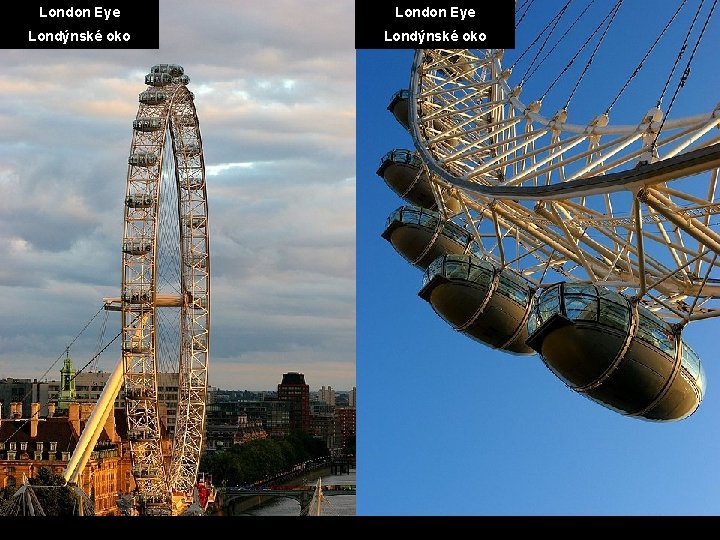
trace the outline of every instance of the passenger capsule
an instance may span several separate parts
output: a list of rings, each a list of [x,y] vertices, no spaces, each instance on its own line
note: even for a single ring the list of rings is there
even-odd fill
[[[176,78],[176,80],[182,84],[185,85],[189,84],[190,80],[189,76],[185,75],[182,75]]]
[[[137,304],[152,303],[152,295],[151,291],[144,289],[129,289],[123,291],[121,297],[123,302],[126,302],[132,304]]]
[[[175,64],[157,64],[152,66],[150,70],[151,74],[167,74],[173,77],[177,77],[182,76],[184,72],[184,68],[182,66]]]
[[[168,95],[166,92],[157,90],[147,90],[140,93],[138,98],[140,103],[147,105],[156,105],[162,103],[167,99]]]
[[[127,399],[140,400],[155,399],[156,395],[154,389],[150,388],[145,388],[140,387],[131,389],[125,391],[125,396]],[[137,426],[134,431],[139,432],[144,430]]]
[[[185,221],[187,226],[193,229],[201,228],[205,227],[207,220],[205,216],[192,216],[189,220]]]
[[[376,174],[384,179],[387,185],[402,198],[415,205],[432,210],[437,210],[437,204],[427,172],[421,168],[421,160],[416,152],[403,149],[395,149],[384,155]],[[444,199],[445,206],[451,213],[457,213],[460,209],[460,204],[456,199],[448,195]]]
[[[399,208],[389,216],[382,237],[390,242],[399,253],[412,264],[424,270],[433,260],[442,255],[449,253],[463,254],[469,251],[474,246],[472,235],[456,223],[448,220],[442,220],[437,212],[413,206],[406,206]]]
[[[170,84],[173,80],[171,75],[167,73],[150,73],[145,75],[145,84],[148,85],[158,87],[164,86]]]
[[[472,255],[447,254],[439,257],[430,264],[425,272],[419,296],[431,304],[435,312],[455,329],[470,337],[491,347],[512,353],[525,355],[534,354],[533,349],[527,345],[527,320],[531,310],[534,291],[521,276],[509,269],[503,269],[495,264]]]
[[[147,167],[155,165],[157,162],[157,155],[152,152],[143,151],[139,151],[134,153],[130,156],[128,161],[130,165]]]
[[[125,253],[133,255],[143,255],[149,253],[152,249],[152,241],[147,239],[129,239],[124,242],[122,250]]]
[[[393,95],[390,103],[387,108],[394,116],[399,123],[406,129],[409,129],[409,92],[406,88],[398,91]]]
[[[634,309],[631,302],[622,295],[596,285],[561,283],[547,289],[537,296],[528,325],[529,337],[528,344],[539,353],[548,368],[570,387],[603,405],[622,414],[654,421],[671,421],[686,418],[698,408],[705,391],[705,375],[699,358],[686,342],[674,333],[670,325],[641,305]]]
[[[154,205],[154,197],[149,194],[138,193],[136,194],[131,194],[127,196],[125,202],[128,207],[133,208],[148,208]]]
[[[157,131],[163,128],[163,119],[156,117],[143,117],[133,120],[133,127],[136,131],[147,132],[152,132]]]

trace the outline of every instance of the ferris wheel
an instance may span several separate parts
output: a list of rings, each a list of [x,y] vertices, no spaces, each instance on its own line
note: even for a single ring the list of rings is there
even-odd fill
[[[584,125],[568,122],[568,105],[545,115],[542,95],[530,100],[523,99],[524,80],[516,75],[503,50],[416,49],[408,87],[394,94],[388,108],[413,138],[414,150],[395,149],[382,158],[377,174],[407,203],[390,214],[382,236],[411,264],[424,271],[420,295],[451,327],[486,345],[511,354],[539,354],[548,368],[572,389],[621,414],[656,421],[678,420],[693,414],[702,400],[706,384],[700,359],[681,337],[682,329],[691,322],[720,315],[720,236],[709,219],[720,211],[717,183],[720,164],[720,108],[679,118],[669,117],[671,105],[639,111],[633,124],[612,124],[612,102]],[[713,9],[698,16],[682,50],[695,51],[712,16]],[[617,2],[596,30],[606,32],[621,2]],[[669,19],[663,33],[676,18],[679,10]]]
[[[203,150],[194,97],[187,87],[189,79],[180,65],[160,64],[152,67],[145,79],[147,88],[139,94],[139,105],[133,127],[128,163],[124,218],[121,297],[115,301],[121,311],[123,379],[133,474],[147,514],[174,514],[178,505],[176,499],[187,496],[196,482],[203,442],[207,389],[210,319],[210,272],[207,199]],[[176,411],[174,425],[166,426],[160,421],[165,412],[172,409]],[[165,447],[169,430],[173,436],[170,452]],[[168,381],[175,381],[176,392],[167,391]],[[160,392],[162,382],[166,388]]]

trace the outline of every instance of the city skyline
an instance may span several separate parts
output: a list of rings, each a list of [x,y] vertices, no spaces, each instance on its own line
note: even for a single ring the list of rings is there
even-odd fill
[[[155,63],[176,63],[184,67],[195,99],[205,156],[210,240],[211,300],[209,383],[261,389],[275,385],[275,373],[296,369],[336,387],[355,385],[355,55],[353,47],[354,3],[277,0],[238,8],[235,2],[216,0],[202,4],[160,0],[158,50],[5,50],[0,58],[0,120],[4,128],[0,140],[0,186],[3,190],[0,217],[0,244],[7,257],[0,274],[0,291],[6,308],[0,316],[0,377],[41,378],[47,370],[58,371],[67,345],[79,369],[121,330],[117,312],[98,313],[104,298],[120,296],[124,198],[132,128],[145,75]],[[111,371],[121,353],[117,340],[92,364]],[[76,342],[72,341],[97,312],[96,317]]]

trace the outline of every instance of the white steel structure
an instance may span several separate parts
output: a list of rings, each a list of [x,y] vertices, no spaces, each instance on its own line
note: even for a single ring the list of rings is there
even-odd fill
[[[121,297],[105,299],[105,309],[121,311],[122,355],[106,383],[63,474],[68,484],[76,484],[92,453],[118,395],[124,387],[132,468],[137,488],[139,512],[145,515],[180,515],[190,506],[198,476],[199,461],[203,446],[207,396],[208,352],[210,324],[210,278],[207,199],[203,148],[193,94],[186,87],[189,81],[181,65],[160,64],[152,67],[145,80],[148,87],[140,94],[128,161],[124,219]],[[158,392],[159,373],[177,374],[178,386],[175,395]],[[176,408],[175,426],[164,426],[160,415],[169,408]]]
[[[122,285],[119,303],[122,320],[122,365],[133,472],[146,514],[180,514],[196,482],[203,441],[206,406],[210,310],[210,273],[207,200],[202,142],[193,94],[186,87],[189,80],[179,65],[161,64],[153,67],[145,79],[148,88],[140,93],[129,156],[122,251]],[[158,372],[179,372],[176,422],[170,453],[166,451],[167,426],[161,426],[159,412],[168,396],[158,396]]]
[[[709,217],[720,212],[717,184],[720,164],[720,106],[706,113],[666,121],[660,108],[653,108],[630,125],[612,125],[607,109],[585,126],[567,123],[567,109],[548,115],[542,113],[542,99],[528,103],[521,99],[522,81],[513,81],[512,70],[503,65],[504,50],[466,50],[420,49],[415,52],[407,101],[408,127],[443,220],[453,221],[471,232],[483,255],[524,276],[536,288],[542,288],[548,278],[593,283],[621,291],[681,327],[692,320],[720,315],[720,307],[714,302],[720,295],[720,235],[710,228]]]
[[[700,358],[680,336],[687,323],[720,315],[720,234],[716,232],[720,201],[717,183],[720,164],[720,104],[705,101],[716,86],[711,83],[694,89],[692,107],[672,108],[686,83],[718,2],[682,1],[666,19],[659,5],[651,17],[644,17],[624,0],[606,3],[566,1],[553,16],[547,5],[525,0],[516,4],[516,26],[534,24],[535,40],[517,43],[517,49],[415,49],[408,88],[395,93],[388,108],[411,135],[415,151],[396,149],[384,156],[377,173],[408,205],[391,213],[382,235],[409,263],[425,272],[419,296],[456,330],[492,348],[518,355],[539,354],[546,366],[570,388],[621,414],[660,422],[685,419],[699,407],[706,387]],[[649,72],[666,80],[632,85]],[[659,65],[639,73],[659,56]],[[569,121],[582,113],[582,123]],[[577,48],[568,42],[578,35]],[[616,21],[619,12],[630,19]],[[649,23],[636,33],[638,23]],[[712,61],[703,67],[713,72]]]

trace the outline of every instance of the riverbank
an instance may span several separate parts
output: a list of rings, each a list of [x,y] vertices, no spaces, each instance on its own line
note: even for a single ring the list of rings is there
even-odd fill
[[[344,494],[339,491],[334,491],[332,495],[327,494],[323,497],[319,516],[351,516],[356,515],[356,494]],[[248,510],[245,515],[260,516],[291,516],[300,515],[300,506],[296,500],[288,498],[279,497],[271,500],[265,505]],[[335,474],[323,475],[321,480],[324,487],[347,484],[356,485],[356,472],[354,468],[347,473]],[[312,479],[307,481],[306,485],[312,486],[317,483],[318,479]],[[314,510],[312,515],[316,515]]]
[[[260,495],[254,495],[235,500],[230,509],[217,508],[211,515],[219,516],[221,515],[236,516],[246,514],[249,510],[262,507],[276,501],[278,497],[271,497]],[[281,482],[277,482],[276,485],[291,486],[305,485],[330,474],[331,470],[330,464],[327,464],[322,467],[309,471],[304,472],[298,475]]]

